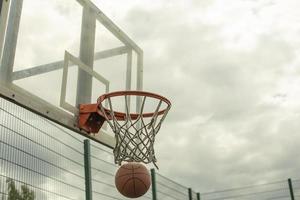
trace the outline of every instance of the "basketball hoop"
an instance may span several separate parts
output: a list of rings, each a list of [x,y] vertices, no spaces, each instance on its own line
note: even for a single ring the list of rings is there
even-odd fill
[[[119,91],[117,92],[108,93],[99,97],[96,104],[80,105],[79,127],[87,131],[88,132],[97,133],[105,121],[107,122],[114,132],[116,142],[114,150],[115,163],[121,165],[122,161],[131,162],[142,162],[147,164],[152,162],[157,168],[154,147],[155,137],[160,129],[162,123],[171,107],[171,104],[169,100],[159,95],[152,93],[140,91]],[[114,110],[112,98],[113,99],[117,97],[124,97],[122,101],[124,101],[125,108],[124,112]],[[130,100],[134,95],[137,100],[137,112],[130,112]],[[149,111],[144,108],[151,103],[153,110],[149,112]]]

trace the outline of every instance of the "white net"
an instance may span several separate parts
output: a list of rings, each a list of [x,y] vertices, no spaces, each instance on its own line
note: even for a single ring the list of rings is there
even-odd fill
[[[157,168],[154,147],[155,137],[160,129],[161,125],[167,114],[171,106],[170,102],[166,99],[157,95],[151,95],[151,93],[140,92],[133,94],[130,92],[120,95],[125,103],[125,112],[123,113],[114,111],[112,100],[116,96],[106,96],[105,98],[108,108],[104,107],[99,101],[99,108],[102,114],[103,115],[115,134],[116,144],[114,150],[115,163],[120,165],[122,161],[133,162],[142,162],[147,164],[152,162]],[[134,114],[130,113],[130,96],[138,96],[138,112]],[[147,112],[146,108],[150,106],[155,109],[151,112]]]

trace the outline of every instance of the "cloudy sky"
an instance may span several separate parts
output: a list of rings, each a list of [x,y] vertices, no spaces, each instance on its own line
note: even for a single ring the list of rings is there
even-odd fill
[[[140,46],[144,51],[144,90],[162,94],[170,99],[173,105],[168,117],[164,123],[156,142],[156,150],[161,173],[185,185],[193,187],[197,191],[208,191],[287,179],[288,177],[299,178],[300,118],[300,90],[298,86],[300,82],[300,60],[297,56],[300,52],[300,16],[299,12],[300,2],[296,0],[281,1],[277,0],[151,0],[94,0],[95,4]],[[25,41],[22,48],[28,47],[28,42],[40,44],[45,38],[50,39],[54,35],[61,36],[59,40],[68,43],[70,33],[75,41],[67,46],[78,47],[80,33],[72,30],[80,30],[73,26],[67,34],[61,34],[57,28],[51,32],[43,31],[48,34],[40,40],[36,37],[26,37],[19,39],[19,46]],[[48,60],[50,55],[44,54],[26,54],[26,49],[18,48],[16,66],[25,63],[41,64],[36,58]],[[74,6],[74,10],[61,6],[56,11],[67,13],[67,18],[72,19],[75,24],[80,24],[80,7]],[[39,17],[40,24],[30,27],[38,32],[41,25],[44,29],[55,20],[60,20],[62,16],[58,14]],[[27,8],[27,14],[23,15],[20,34],[29,34],[25,22],[43,11],[36,9],[35,15]],[[47,46],[47,51],[55,50],[58,46],[54,43]],[[24,1],[24,8],[34,6]],[[51,57],[57,58],[52,52]],[[46,23],[41,19],[48,19]],[[56,54],[61,56],[61,51]]]
[[[298,11],[300,2],[296,0],[281,1],[277,0],[218,0],[142,1],[95,1],[96,4],[109,16],[143,48],[145,55],[145,89],[163,94],[171,99],[173,107],[159,134],[156,144],[160,168],[160,172],[198,190],[204,191],[285,179],[289,177],[298,178],[300,164],[299,160],[300,126],[300,90],[298,86],[300,82],[300,61],[298,57],[300,46],[300,15]]]

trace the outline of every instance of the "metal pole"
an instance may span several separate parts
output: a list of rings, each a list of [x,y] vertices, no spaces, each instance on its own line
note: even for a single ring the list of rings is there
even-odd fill
[[[127,54],[127,63],[126,78],[126,88],[124,89],[128,90],[131,90],[131,79],[132,75],[131,77],[132,71],[132,50],[129,50]]]
[[[2,8],[3,0],[0,0],[0,17],[1,15]]]
[[[143,90],[143,52],[141,51],[139,52],[137,52],[137,83],[136,90],[141,91]],[[136,112],[139,112],[141,107],[141,98],[142,97],[138,96],[136,98]]]
[[[6,35],[4,42],[4,46],[3,49],[1,62],[0,67],[0,80],[4,82],[5,83],[11,82],[12,80],[12,75],[15,56],[17,42],[19,27],[21,15],[22,10],[23,0],[13,0],[11,2],[8,20],[7,24]]]
[[[80,49],[80,53],[79,57],[82,62],[88,66],[92,68],[93,68],[94,58],[95,39],[96,23],[96,15],[94,11],[89,7],[86,4],[83,9],[82,19],[81,34]],[[77,94],[76,103],[77,107],[79,104],[86,103],[90,103],[91,101],[92,89],[92,76],[80,69],[78,71]]]
[[[8,14],[10,2],[10,0],[1,0],[0,7],[0,59],[1,61],[3,46],[4,38],[6,30]]]
[[[192,190],[193,189],[189,188],[188,189],[189,200],[193,200],[192,194]]]
[[[200,195],[200,193],[197,193],[197,200],[201,200]]]
[[[157,200],[157,196],[156,185],[156,174],[155,169],[151,169],[151,173],[152,187],[152,200]]]
[[[292,183],[292,181],[290,177],[288,180],[289,189],[291,198],[291,200],[295,200],[294,195]]]
[[[84,159],[85,177],[85,186],[86,196],[86,200],[92,200],[92,184],[91,169],[91,165],[90,148],[90,142],[87,138],[85,141],[84,139]]]

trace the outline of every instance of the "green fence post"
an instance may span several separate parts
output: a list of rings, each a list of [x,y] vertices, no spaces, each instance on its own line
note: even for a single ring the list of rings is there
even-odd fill
[[[157,196],[156,185],[156,174],[155,169],[151,169],[151,174],[152,188],[152,200],[157,200]]]
[[[152,189],[152,200],[157,200],[157,196],[156,185],[156,174],[155,169],[151,169],[151,175]]]
[[[87,138],[85,141],[84,139],[84,159],[85,177],[85,184],[86,200],[92,200],[92,186],[91,169],[91,165],[90,148],[90,142]]]
[[[295,200],[294,195],[292,183],[291,177],[290,179],[289,177],[288,182],[289,188],[291,200]]]
[[[188,192],[189,200],[193,200],[192,192],[192,188],[188,188]]]
[[[197,193],[197,200],[201,200],[200,195],[200,193]]]

